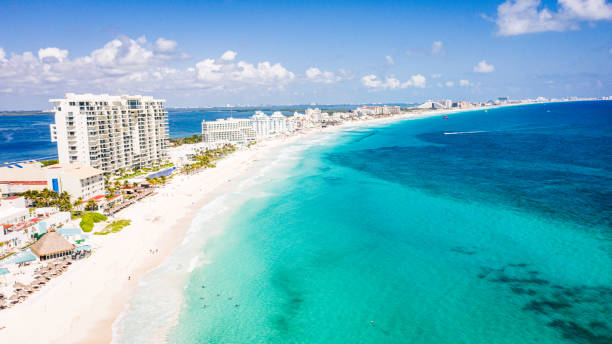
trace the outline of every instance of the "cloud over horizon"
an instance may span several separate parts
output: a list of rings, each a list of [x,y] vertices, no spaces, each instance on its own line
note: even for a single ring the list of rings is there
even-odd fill
[[[422,88],[426,88],[426,79],[423,75],[419,74],[413,75],[409,79],[402,83],[401,81],[396,78],[392,76],[386,77],[384,82],[377,77],[377,76],[373,74],[365,75],[361,80],[363,85],[371,89],[396,89],[400,88],[403,89],[409,87]]]
[[[119,36],[85,56],[69,58],[69,51],[55,47],[39,48],[37,56],[30,52],[8,54],[0,46],[0,83],[8,87],[3,88],[3,93],[42,94],[59,94],[70,91],[89,92],[106,92],[113,90],[124,92],[166,90],[205,89],[238,89],[251,86],[281,87],[295,78],[295,74],[288,70],[279,63],[272,63],[268,61],[253,63],[235,60],[237,53],[229,49],[216,59],[209,58],[198,61],[193,66],[181,69],[169,67],[169,63],[184,60],[188,55],[178,51],[178,42],[160,37],[151,43],[144,36],[134,39],[124,36]]]

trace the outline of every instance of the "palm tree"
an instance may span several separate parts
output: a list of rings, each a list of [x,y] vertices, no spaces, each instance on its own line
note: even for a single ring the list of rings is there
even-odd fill
[[[95,201],[93,200],[89,200],[86,205],[84,210],[91,211],[97,210],[97,205]]]
[[[70,211],[72,208],[72,204],[70,201],[71,196],[68,192],[64,191],[59,195],[56,201],[58,208],[59,206],[60,211]]]
[[[83,201],[83,197],[81,196],[79,197],[78,197],[76,201],[73,203],[73,207],[75,208],[79,208],[82,205]]]

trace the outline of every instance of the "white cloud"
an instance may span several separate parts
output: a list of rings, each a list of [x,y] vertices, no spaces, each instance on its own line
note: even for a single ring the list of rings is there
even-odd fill
[[[156,40],[155,44],[157,51],[167,53],[173,52],[177,48],[178,44],[176,41],[170,40],[165,39],[160,37]]]
[[[392,65],[394,64],[394,61],[392,57],[387,55],[386,57],[385,55],[385,57],[387,64]]]
[[[579,20],[595,21],[598,20],[612,20],[612,4],[608,3],[604,0],[559,0],[563,11],[567,12],[568,17],[573,17]]]
[[[479,73],[489,73],[494,71],[495,69],[493,65],[487,64],[486,60],[481,60],[475,67],[474,65],[473,71]]]
[[[242,83],[262,85],[266,84],[271,85],[277,84],[278,85],[283,84],[292,80],[295,78],[294,73],[290,72],[279,63],[273,64],[267,61],[258,63],[257,66],[243,61],[236,63],[237,69],[230,74],[230,80]],[[228,69],[233,69],[233,65],[229,64],[230,68]]]
[[[472,85],[470,81],[463,79],[459,81],[459,86],[466,87],[470,86]]]
[[[231,51],[226,51],[218,60],[210,59],[205,59],[197,63],[195,67],[198,80],[211,84],[215,83],[228,84],[259,85],[272,84],[276,83],[278,86],[294,79],[295,75],[283,67],[280,63],[272,64],[267,61],[261,62],[256,65],[242,61],[236,63],[232,62],[238,53]]]
[[[315,79],[322,75],[323,74],[320,69],[315,67],[310,67],[305,73],[308,79]]]
[[[237,53],[231,50],[227,50],[221,57],[222,60],[231,61],[233,61],[235,58],[237,54]]]
[[[279,88],[294,79],[295,75],[280,64],[266,61],[254,63],[232,61],[236,56],[236,52],[226,53],[217,59],[205,58],[195,64],[182,69],[171,68],[168,64],[174,60],[181,60],[185,55],[177,50],[178,43],[161,38],[149,43],[144,36],[136,39],[121,36],[84,56],[69,59],[69,51],[54,47],[40,49],[37,57],[31,52],[11,53],[8,58],[5,51],[0,48],[0,84],[7,90],[23,94],[41,94],[60,95],[65,92],[152,92],[162,90],[177,92],[192,89],[235,91],[247,87],[265,85],[266,89]]]
[[[443,42],[441,41],[435,41],[432,43],[431,54],[434,55],[441,55],[444,53],[443,48]]]
[[[52,63],[61,62],[68,57],[68,51],[60,49],[53,47],[48,47],[50,48],[39,49],[38,54],[39,60],[44,63]]]
[[[497,13],[497,17],[495,21],[498,27],[498,34],[506,36],[549,31],[563,31],[579,29],[579,22],[586,21],[612,20],[612,5],[603,0],[558,0],[557,11],[552,11],[541,4],[541,0],[507,0],[498,6]]]
[[[220,80],[223,78],[222,65],[216,64],[214,59],[206,59],[201,61],[196,64],[197,76],[198,79],[204,81],[212,82]]]
[[[452,81],[448,81],[444,84],[448,87],[452,87],[454,86],[454,82]]]
[[[343,80],[347,80],[352,78],[352,73],[343,69],[341,69],[336,73],[328,71],[323,71],[316,67],[310,67],[305,73],[307,80],[317,83],[324,83],[329,84],[338,82]]]
[[[412,87],[423,88],[426,86],[426,79],[423,75],[419,74],[414,75],[408,80],[403,83],[395,77],[386,77],[384,82],[375,75],[373,74],[364,76],[361,80],[363,85],[374,89],[378,88],[383,89],[392,89]]]
[[[379,80],[378,80],[376,75],[371,74],[363,77],[362,78],[362,84],[368,87],[374,88],[381,87],[379,86],[383,83]]]
[[[409,80],[402,84],[402,88],[410,87],[425,88],[426,86],[426,77],[420,74],[417,74],[412,76]]]
[[[122,66],[147,65],[150,62],[154,55],[153,51],[144,46],[145,42],[143,36],[135,40],[126,37],[119,37],[106,44],[103,48],[95,50],[91,53],[91,58],[96,65],[109,68],[116,68]]]

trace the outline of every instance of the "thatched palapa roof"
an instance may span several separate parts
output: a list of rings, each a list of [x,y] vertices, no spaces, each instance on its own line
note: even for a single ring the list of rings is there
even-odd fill
[[[60,234],[54,231],[51,231],[47,233],[35,243],[30,248],[32,252],[38,256],[47,256],[53,254],[60,253],[73,250],[74,246],[69,242]]]

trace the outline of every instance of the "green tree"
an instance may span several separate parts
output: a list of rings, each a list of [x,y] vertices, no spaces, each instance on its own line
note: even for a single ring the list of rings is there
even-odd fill
[[[81,196],[79,197],[78,197],[76,201],[73,204],[73,208],[77,208],[80,207],[83,201],[83,197]]]
[[[98,209],[98,207],[97,203],[93,200],[89,200],[86,205],[85,208],[85,210],[90,211],[94,211]]]

